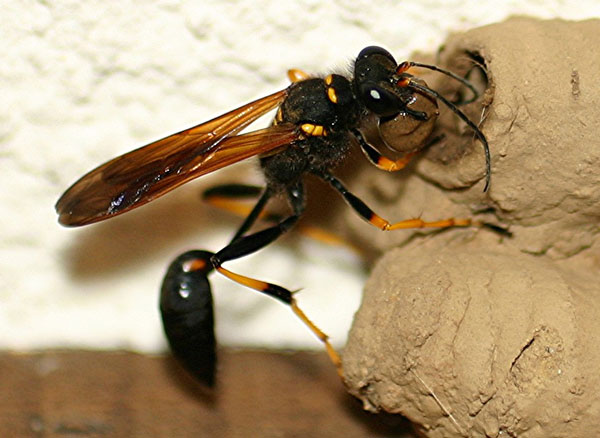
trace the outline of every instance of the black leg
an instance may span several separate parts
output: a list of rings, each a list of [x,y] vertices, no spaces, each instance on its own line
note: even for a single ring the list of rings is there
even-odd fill
[[[441,228],[453,226],[471,226],[471,219],[457,219],[451,218],[433,222],[426,222],[420,219],[412,219],[400,221],[395,223],[391,223],[377,214],[366,205],[362,200],[352,193],[336,178],[329,174],[324,173],[319,176],[327,182],[343,196],[352,209],[370,224],[384,231],[388,231],[398,229],[421,228],[431,228],[429,227]]]
[[[285,216],[270,212],[264,208],[260,213],[255,213],[251,216],[252,209],[245,203],[240,201],[248,198],[253,199],[257,198],[264,193],[264,187],[240,184],[224,184],[210,188],[203,193],[203,200],[213,206],[241,216],[246,216],[245,221],[235,235],[232,241],[244,234],[252,227],[253,222],[257,220],[254,215],[258,216],[258,220],[265,221],[269,223],[277,223],[282,221]],[[303,234],[315,240],[332,245],[345,246],[360,255],[360,250],[338,236],[332,233],[315,226],[300,224],[299,231]],[[254,208],[258,210],[263,206],[259,203]]]
[[[246,224],[254,222],[264,207],[264,203],[268,200],[270,191],[267,189],[249,216],[253,216],[250,220],[246,219],[236,234],[236,237],[224,248],[216,253],[211,259],[214,267],[216,269],[226,262],[255,252],[263,248],[274,241],[294,226],[299,219],[305,208],[305,198],[303,185],[299,183],[287,190],[288,198],[293,214],[274,225],[252,234],[247,235],[243,235],[247,228]]]
[[[231,241],[232,243],[244,234],[251,228],[258,218],[266,205],[271,196],[270,190],[266,189],[261,196],[250,213],[246,218],[242,224],[238,229]]]
[[[305,208],[305,197],[302,184],[299,183],[288,190],[288,198],[293,214],[274,225],[258,232],[247,235],[240,235],[224,248],[211,256],[209,262],[211,267],[223,275],[240,284],[266,294],[289,305],[292,310],[311,331],[324,343],[329,357],[336,367],[339,375],[343,378],[343,372],[340,357],[328,340],[328,336],[317,327],[304,313],[298,306],[291,291],[280,286],[238,274],[221,267],[223,263],[256,252],[274,241],[293,227],[299,219]],[[253,211],[258,209],[263,207],[255,207]]]
[[[271,191],[267,189],[263,189],[257,186],[244,185],[238,184],[225,184],[211,188],[204,192],[203,199],[207,202],[218,207],[237,213],[243,214],[243,210],[238,203],[232,201],[237,199],[254,198],[262,193],[260,198],[245,219],[231,240],[233,242],[248,231],[254,224],[263,211],[267,203],[271,196]]]
[[[210,203],[213,198],[237,199],[250,198],[257,198],[264,190],[261,186],[257,186],[242,184],[221,184],[223,185],[218,185],[206,190],[202,195],[203,199]]]

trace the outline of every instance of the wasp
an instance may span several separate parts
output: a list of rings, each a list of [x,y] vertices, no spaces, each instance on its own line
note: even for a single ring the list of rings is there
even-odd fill
[[[471,224],[468,220],[449,219],[433,222],[414,219],[391,223],[377,214],[347,188],[332,172],[343,163],[351,148],[357,145],[372,164],[385,171],[396,171],[402,169],[431,133],[438,113],[438,101],[443,103],[468,125],[483,146],[485,154],[485,191],[489,187],[491,173],[489,148],[484,133],[457,107],[461,102],[452,102],[409,72],[412,67],[421,67],[439,72],[461,82],[474,93],[469,103],[477,98],[477,92],[467,80],[453,73],[431,65],[407,61],[398,64],[390,53],[381,47],[369,46],[361,51],[355,61],[352,77],[332,73],[324,77],[311,77],[297,69],[288,71],[292,84],[287,88],[254,101],[204,123],[171,135],[108,161],[86,174],[68,188],[56,204],[60,224],[67,226],[87,225],[119,215],[145,204],[194,179],[248,158],[257,156],[266,182],[264,189],[242,186],[224,186],[212,191],[213,198],[229,198],[257,196],[258,200],[228,244],[218,252],[192,251],[184,254],[173,262],[164,280],[161,295],[161,309],[166,332],[173,350],[195,374],[210,384],[214,376],[214,344],[212,303],[207,275],[215,270],[236,282],[264,293],[289,305],[308,327],[324,342],[333,362],[341,370],[339,357],[328,341],[327,336],[316,327],[297,306],[291,291],[280,286],[234,273],[224,268],[222,264],[260,250],[294,227],[305,209],[306,201],[303,179],[306,174],[316,176],[337,191],[357,214],[369,223],[384,231],[417,227],[441,227]],[[399,159],[388,158],[369,142],[360,128],[370,117],[380,125],[383,140],[392,143],[397,140],[385,137],[385,125],[407,126],[405,138],[410,150]],[[260,231],[250,231],[265,209],[267,202],[275,196],[284,196],[291,212]],[[243,134],[239,132],[274,108],[276,114],[270,127]]]

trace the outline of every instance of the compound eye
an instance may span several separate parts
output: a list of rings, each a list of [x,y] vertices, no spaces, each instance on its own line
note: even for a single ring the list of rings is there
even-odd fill
[[[396,70],[397,66],[395,61],[391,54],[383,48],[375,46],[371,46],[362,50],[356,60],[354,66],[354,87],[359,93],[361,84],[371,83],[376,84],[382,81],[390,81]]]
[[[361,60],[361,59],[370,57],[374,55],[379,55],[387,59],[392,65],[396,66],[396,62],[393,56],[386,50],[381,47],[377,46],[369,46],[361,50],[356,60]]]
[[[360,85],[360,94],[362,101],[366,107],[380,117],[393,116],[399,113],[404,106],[400,98],[390,91],[376,84],[369,82]]]

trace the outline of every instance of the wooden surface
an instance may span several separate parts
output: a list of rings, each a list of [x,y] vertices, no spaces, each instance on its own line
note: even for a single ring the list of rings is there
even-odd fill
[[[290,437],[410,437],[407,424],[398,416],[371,414],[363,411],[359,402],[348,395],[334,369],[323,353],[282,353],[228,350],[219,352],[219,370],[217,386],[211,391],[194,382],[171,357],[151,356],[122,352],[61,351],[30,354],[0,353],[0,437]]]

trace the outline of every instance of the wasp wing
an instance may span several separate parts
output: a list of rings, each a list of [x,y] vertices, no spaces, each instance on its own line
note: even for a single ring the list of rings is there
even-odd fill
[[[257,100],[207,122],[169,136],[113,159],[86,174],[71,186],[61,197],[55,206],[61,224],[69,226],[80,226],[100,221],[142,205],[197,177],[250,157],[282,148],[298,138],[296,128],[288,124],[282,124],[242,135],[234,135],[261,116],[281,103],[287,94],[286,89]]]

